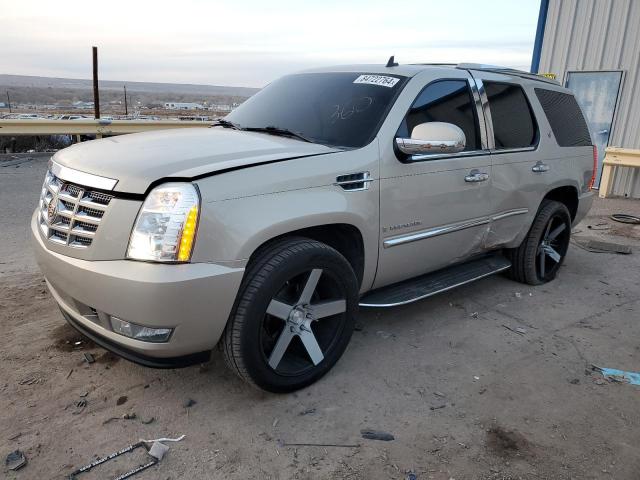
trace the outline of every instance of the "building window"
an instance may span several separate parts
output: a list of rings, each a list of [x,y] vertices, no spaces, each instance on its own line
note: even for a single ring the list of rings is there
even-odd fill
[[[530,107],[524,92],[521,87],[512,84],[492,82],[484,82],[490,108],[493,125],[494,139],[496,150],[505,149],[524,148],[534,146],[537,141],[537,127]]]

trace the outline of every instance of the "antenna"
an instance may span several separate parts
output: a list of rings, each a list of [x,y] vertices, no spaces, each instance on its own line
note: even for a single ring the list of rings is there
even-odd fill
[[[399,66],[399,64],[395,62],[394,55],[391,55],[386,65],[386,67],[394,67]]]

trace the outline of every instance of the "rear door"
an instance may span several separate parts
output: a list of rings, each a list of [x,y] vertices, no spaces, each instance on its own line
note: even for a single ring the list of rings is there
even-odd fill
[[[380,190],[380,214],[381,236],[378,271],[374,287],[379,287],[465,260],[481,250],[490,220],[491,202],[491,166],[486,143],[486,134],[482,115],[478,115],[480,100],[471,77],[465,70],[443,69],[427,71],[413,78],[394,107],[380,133],[381,167]],[[394,148],[394,138],[409,137],[413,128],[420,123],[434,121],[451,123],[460,127],[466,135],[466,150],[456,154],[403,155]]]
[[[552,181],[554,173],[550,162],[545,161],[546,156],[541,154],[543,150],[540,138],[540,132],[533,104],[529,97],[533,92],[521,80],[508,75],[490,72],[472,71],[482,100],[487,126],[489,148],[491,152],[492,177],[492,188],[491,199],[492,207],[491,222],[485,245],[489,249],[518,241],[522,234],[527,231],[541,199]]]

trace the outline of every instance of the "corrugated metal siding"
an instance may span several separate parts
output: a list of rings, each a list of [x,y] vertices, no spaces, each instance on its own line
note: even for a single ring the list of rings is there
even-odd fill
[[[640,149],[640,0],[550,0],[543,42],[539,71],[556,73],[558,81],[564,82],[567,71],[580,70],[624,70],[623,83],[614,118],[609,145],[626,148]],[[614,179],[613,195],[640,197],[640,173],[636,170],[618,167]]]

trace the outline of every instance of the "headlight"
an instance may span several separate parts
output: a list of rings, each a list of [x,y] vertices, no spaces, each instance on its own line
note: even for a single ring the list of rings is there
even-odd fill
[[[137,217],[128,246],[127,257],[131,259],[164,262],[188,262],[191,257],[192,249],[197,229],[200,199],[196,187],[190,183],[166,183],[153,189],[146,198]]]

